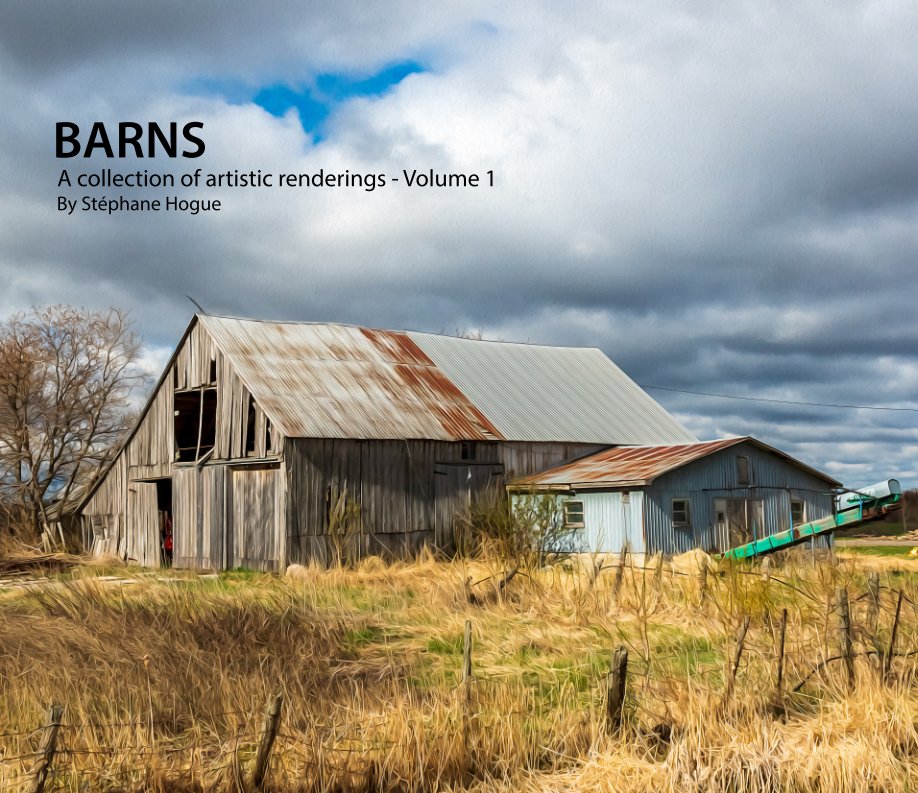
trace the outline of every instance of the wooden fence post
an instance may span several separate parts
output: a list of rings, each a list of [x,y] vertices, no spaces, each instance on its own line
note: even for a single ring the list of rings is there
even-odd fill
[[[898,593],[898,599],[887,652],[885,654],[883,662],[883,676],[885,680],[890,677],[892,669],[892,660],[894,656],[901,611],[904,595],[901,588]]]
[[[250,788],[255,791],[260,788],[267,772],[269,757],[279,729],[283,699],[283,694],[278,694],[268,700],[265,712],[264,725],[256,757],[255,766],[250,781]]]
[[[657,592],[660,592],[662,588],[663,566],[663,555],[661,551],[657,556],[654,574],[654,585]]]
[[[751,616],[745,616],[737,632],[736,646],[732,663],[728,673],[728,678],[721,705],[722,710],[725,709],[732,695],[743,651],[748,630],[750,626],[751,620]]]
[[[871,572],[867,574],[868,594],[868,601],[867,630],[871,637],[875,636],[877,628],[880,604],[880,578],[878,572]]]
[[[465,622],[463,645],[463,655],[462,680],[463,684],[467,684],[473,676],[472,667],[472,621],[468,618]]]
[[[782,609],[782,616],[780,626],[779,642],[778,661],[776,688],[778,698],[781,698],[783,690],[783,680],[787,618],[788,615],[787,608]]]
[[[707,558],[703,556],[699,560],[698,580],[699,594],[699,606],[703,605],[706,598],[707,590],[708,565]]]
[[[843,588],[837,588],[835,597],[838,613],[839,643],[846,670],[849,690],[854,690],[856,679],[854,661],[854,654],[849,600],[847,590]]]
[[[617,601],[622,586],[625,566],[628,553],[628,545],[626,542],[622,547],[619,556],[619,563],[616,569],[613,585],[613,594]]]
[[[620,731],[622,724],[627,675],[628,657],[627,649],[623,646],[619,646],[614,653],[607,681],[605,723],[607,734],[614,735]]]
[[[34,770],[30,793],[44,793],[47,778],[56,750],[57,737],[60,729],[63,712],[63,707],[55,704],[50,710],[48,723],[45,727],[45,731],[42,740],[38,761]]]
[[[765,556],[762,560],[761,570],[762,576],[762,580],[767,583],[770,582],[772,566],[772,560],[770,556]]]

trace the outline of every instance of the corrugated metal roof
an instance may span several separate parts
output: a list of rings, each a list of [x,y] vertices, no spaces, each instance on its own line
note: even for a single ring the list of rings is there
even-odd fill
[[[412,332],[410,336],[459,388],[508,438],[524,441],[560,441],[613,444],[651,444],[693,442],[697,440],[600,350],[595,348],[568,348],[474,340]]]
[[[661,475],[719,451],[743,443],[750,443],[772,453],[836,486],[841,484],[823,473],[752,437],[739,437],[697,443],[655,446],[622,446],[606,449],[533,475],[516,479],[508,485],[513,489],[541,488],[582,489],[602,487],[622,487],[647,485]]]
[[[471,340],[420,333],[372,330],[346,325],[269,322],[202,316],[198,317],[270,420],[288,437],[322,437],[395,439],[548,441],[599,443],[691,442],[694,438],[597,349],[563,348]]]

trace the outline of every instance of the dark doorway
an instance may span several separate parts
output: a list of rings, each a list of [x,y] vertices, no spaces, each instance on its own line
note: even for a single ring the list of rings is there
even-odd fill
[[[174,548],[172,486],[171,478],[155,480],[160,542],[160,562],[162,567],[171,567],[173,562]]]

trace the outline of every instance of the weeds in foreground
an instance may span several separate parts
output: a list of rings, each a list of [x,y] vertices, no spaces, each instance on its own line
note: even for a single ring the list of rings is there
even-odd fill
[[[237,791],[252,766],[266,702],[275,691],[284,694],[282,721],[265,789],[275,791],[592,790],[625,791],[908,791],[918,786],[918,698],[914,685],[918,644],[918,575],[908,566],[879,571],[879,612],[872,613],[863,559],[819,562],[791,556],[765,574],[757,567],[730,565],[700,575],[696,555],[664,562],[628,556],[618,576],[618,558],[564,563],[516,577],[498,591],[489,566],[470,561],[385,564],[372,558],[351,569],[300,568],[295,579],[256,575],[203,578],[175,571],[111,581],[90,567],[51,584],[0,591],[0,789],[24,791],[49,705],[59,702],[66,712],[48,790],[157,791]],[[605,678],[614,648],[624,644],[630,654],[624,730],[614,738],[603,733]],[[838,653],[838,620],[833,598],[840,588],[849,593],[856,681],[851,692],[843,663],[824,662]],[[889,647],[897,591],[905,593],[891,676],[884,682],[876,649]],[[465,620],[474,624],[473,679],[466,692],[460,686]],[[783,688],[775,685],[780,617],[788,611]],[[750,620],[731,698],[725,697],[741,625]]]

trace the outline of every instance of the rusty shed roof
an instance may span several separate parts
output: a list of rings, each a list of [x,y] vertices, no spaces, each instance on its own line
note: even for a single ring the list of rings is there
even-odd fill
[[[287,437],[317,437],[369,439],[498,440],[577,442],[602,444],[694,441],[694,437],[597,349],[567,348],[472,340],[421,333],[377,330],[338,324],[268,322],[202,315],[197,317],[267,415]]]
[[[656,446],[620,446],[604,450],[530,476],[520,478],[507,485],[512,489],[581,489],[648,485],[661,475],[719,451],[743,443],[750,443],[779,456],[835,486],[840,484],[823,473],[756,439],[749,437],[739,437],[697,443]]]

